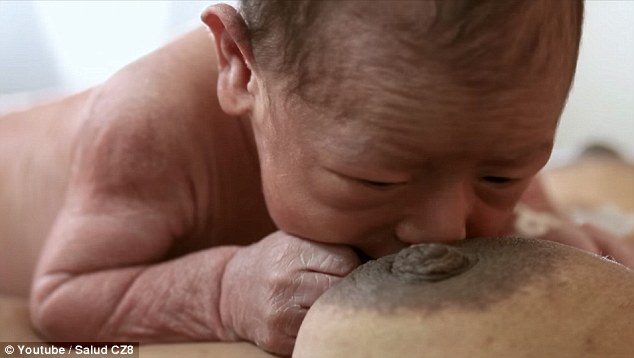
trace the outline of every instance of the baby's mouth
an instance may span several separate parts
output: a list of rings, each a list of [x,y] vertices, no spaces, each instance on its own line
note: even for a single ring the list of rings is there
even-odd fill
[[[374,258],[368,255],[361,249],[357,247],[353,247],[353,249],[359,258],[362,264],[374,259]]]
[[[373,238],[369,238],[365,240],[360,244],[353,245],[353,248],[362,262],[363,263],[386,256],[398,253],[398,252],[407,247],[411,246],[391,237],[386,238],[382,236],[378,236]]]

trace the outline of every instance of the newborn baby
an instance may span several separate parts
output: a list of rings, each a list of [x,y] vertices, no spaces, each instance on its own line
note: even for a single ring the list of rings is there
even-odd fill
[[[271,353],[290,355],[304,315],[319,296],[361,263],[360,255],[378,259],[414,244],[522,234],[514,229],[518,202],[543,216],[533,194],[539,186],[538,172],[547,162],[575,70],[582,24],[583,1],[371,1],[286,1],[242,1],[238,9],[222,3],[209,7],[201,16],[209,31],[200,28],[123,68],[103,84],[75,96],[0,119],[0,291],[29,295],[31,320],[38,333],[51,341],[139,341],[143,343],[185,341],[248,341]],[[634,268],[634,250],[615,239],[591,235],[564,219],[555,225],[541,225],[530,234],[610,256]],[[481,262],[455,280],[483,266]],[[456,284],[456,293],[470,292]]]
[[[555,243],[537,240],[506,238],[498,240],[484,239],[467,240],[455,245],[437,244],[421,244],[364,264],[322,296],[309,311],[300,329],[293,356],[298,358],[317,357],[421,357],[467,357],[630,357],[634,356],[634,347],[631,343],[634,332],[634,271],[606,259]]]

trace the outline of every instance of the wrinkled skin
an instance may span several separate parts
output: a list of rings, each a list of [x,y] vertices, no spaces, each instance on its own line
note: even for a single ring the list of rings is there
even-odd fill
[[[307,311],[318,297],[329,287],[346,275],[360,263],[356,255],[350,248],[309,242],[281,232],[275,232],[257,243],[237,252],[225,269],[220,306],[221,317],[233,328],[236,337],[247,337],[258,345],[274,352],[288,352],[292,351],[296,335]],[[253,280],[254,276],[260,279]]]

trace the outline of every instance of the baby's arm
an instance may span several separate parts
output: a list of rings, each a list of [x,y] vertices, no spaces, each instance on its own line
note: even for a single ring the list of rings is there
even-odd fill
[[[233,247],[222,247],[203,251],[170,261],[158,262],[166,252],[171,240],[161,218],[139,212],[123,213],[128,219],[119,220],[106,214],[92,216],[74,215],[68,212],[58,221],[34,285],[32,299],[32,317],[35,327],[46,337],[56,340],[122,340],[139,341],[220,340],[228,338],[219,316],[218,307],[221,280],[224,267],[237,249]]]
[[[32,315],[34,326],[48,338],[66,340],[124,339],[145,341],[162,340],[224,339],[225,333],[217,311],[222,273],[225,265],[238,248],[224,247],[211,249],[170,261],[166,261],[171,250],[178,240],[195,235],[197,208],[191,166],[200,165],[201,156],[187,131],[192,131],[181,121],[192,116],[187,96],[194,94],[190,87],[151,71],[152,62],[159,61],[161,69],[169,65],[155,58],[148,63],[141,61],[142,68],[135,64],[116,75],[102,87],[96,89],[83,114],[85,122],[78,139],[66,201],[49,236],[37,270],[32,293]]]
[[[170,242],[165,225],[157,215],[129,212],[126,220],[116,221],[106,214],[92,217],[75,217],[70,213],[61,219],[52,239],[62,244],[47,253],[34,289],[32,313],[35,325],[45,336],[58,340],[152,341],[207,340],[211,341],[244,339],[254,342],[264,349],[280,354],[290,354],[300,325],[308,309],[320,295],[359,264],[354,252],[346,247],[312,243],[278,231],[250,246],[212,248],[169,261],[157,263]],[[90,239],[90,245],[81,242]]]

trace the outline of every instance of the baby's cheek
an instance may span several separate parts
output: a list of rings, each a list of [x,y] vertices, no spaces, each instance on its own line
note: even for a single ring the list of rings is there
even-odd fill
[[[278,229],[295,236],[316,241],[324,241],[323,238],[326,234],[322,232],[324,228],[328,227],[328,223],[324,223],[323,215],[321,215],[319,205],[309,198],[294,195],[290,192],[284,193],[278,193],[275,195],[267,196],[267,205],[270,215]]]
[[[315,201],[300,203],[296,203],[295,210],[289,210],[285,207],[276,211],[274,219],[279,229],[284,231],[294,236],[318,242],[330,244],[340,244],[356,246],[363,238],[369,236],[372,232],[372,225],[367,224],[366,218],[344,210],[336,210]]]
[[[293,233],[297,236],[297,232],[301,231],[301,222],[307,220],[307,218],[303,211],[291,202],[272,199],[268,199],[267,202],[267,206],[269,213],[277,228],[288,233]]]

